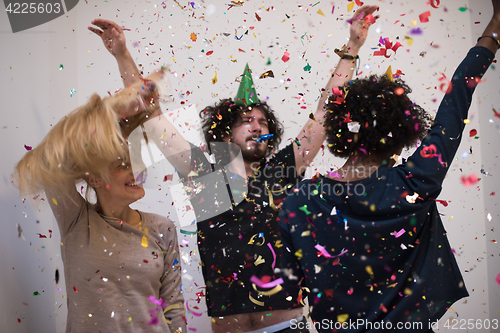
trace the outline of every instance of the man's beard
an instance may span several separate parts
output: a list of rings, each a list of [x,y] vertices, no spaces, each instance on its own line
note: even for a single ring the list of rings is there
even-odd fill
[[[262,147],[262,145],[255,145],[254,147],[250,147],[250,149],[242,149],[242,156],[244,161],[247,162],[259,162],[265,158],[267,150],[267,146]],[[249,147],[244,147],[247,148]]]

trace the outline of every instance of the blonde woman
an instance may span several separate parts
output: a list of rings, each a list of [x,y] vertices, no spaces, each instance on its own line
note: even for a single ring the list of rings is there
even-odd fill
[[[61,236],[61,251],[64,268],[68,301],[67,332],[186,332],[184,302],[181,287],[181,274],[178,244],[174,223],[165,217],[132,209],[128,206],[144,196],[141,174],[134,177],[129,161],[128,144],[124,136],[134,128],[125,124],[138,123],[156,110],[153,83],[138,83],[113,96],[102,99],[96,94],[92,95],[88,102],[60,120],[37,147],[27,153],[16,167],[14,178],[22,196],[28,195],[32,197],[43,190],[57,221]],[[89,190],[85,199],[81,196],[74,183],[79,181],[85,181]],[[88,195],[93,189],[98,201],[94,204],[89,202]],[[162,74],[155,73],[152,79],[157,81]],[[124,121],[125,117],[130,117],[128,122]],[[152,104],[143,102],[150,99]],[[139,109],[145,111],[136,114]]]

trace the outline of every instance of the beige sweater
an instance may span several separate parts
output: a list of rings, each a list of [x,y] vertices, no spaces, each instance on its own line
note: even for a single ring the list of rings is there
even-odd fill
[[[65,276],[68,309],[67,332],[158,332],[186,332],[184,302],[181,287],[181,272],[179,250],[175,226],[171,220],[155,214],[140,212],[142,220],[141,228],[135,228],[117,219],[104,216],[97,213],[93,206],[85,201],[76,189],[69,195],[59,195],[48,190],[47,197],[59,226],[61,237],[61,250]],[[153,300],[163,299],[163,309]]]

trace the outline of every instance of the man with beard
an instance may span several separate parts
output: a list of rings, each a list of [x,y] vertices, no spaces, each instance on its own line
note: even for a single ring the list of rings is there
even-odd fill
[[[316,112],[306,123],[294,141],[275,154],[281,141],[283,128],[268,105],[258,99],[248,66],[243,74],[239,90],[235,99],[225,99],[213,106],[209,106],[200,112],[208,152],[215,156],[215,164],[210,163],[200,149],[190,145],[163,116],[160,122],[157,117],[147,123],[149,130],[153,129],[159,134],[147,135],[156,142],[160,141],[159,147],[172,164],[176,167],[191,195],[191,201],[197,216],[198,244],[207,291],[206,298],[208,313],[212,318],[212,332],[300,332],[289,327],[292,319],[304,320],[301,298],[299,294],[288,296],[281,286],[279,275],[281,245],[278,235],[278,212],[280,204],[289,191],[300,179],[308,165],[322,146],[325,136],[323,125],[325,101],[335,87],[341,86],[352,79],[359,49],[365,42],[369,27],[377,19],[372,16],[378,6],[362,6],[351,19],[350,38],[346,46],[339,54],[341,59],[321,95]],[[103,30],[88,28],[99,35],[116,59],[125,82],[141,78],[126,48],[121,28],[112,22],[103,20],[96,20],[91,22]],[[190,150],[189,154],[182,153]]]

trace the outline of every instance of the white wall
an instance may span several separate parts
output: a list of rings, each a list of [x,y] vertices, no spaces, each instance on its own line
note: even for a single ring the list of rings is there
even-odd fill
[[[126,31],[127,42],[133,56],[146,73],[164,64],[170,64],[179,75],[178,100],[195,106],[198,110],[220,98],[234,96],[238,88],[237,77],[242,74],[245,63],[249,63],[261,99],[267,99],[285,125],[284,144],[293,140],[310,113],[314,112],[319,93],[339,59],[332,50],[343,45],[348,35],[347,1],[244,1],[244,6],[229,8],[226,0],[194,1],[194,9],[185,1],[164,1],[144,1],[82,1],[66,15],[43,25],[15,34],[11,32],[6,13],[0,10],[0,82],[2,119],[0,161],[3,185],[0,189],[0,205],[3,218],[0,236],[0,313],[2,332],[64,332],[66,312],[66,295],[59,249],[59,234],[52,215],[47,206],[37,210],[19,197],[9,178],[14,166],[26,151],[24,145],[35,146],[61,117],[82,103],[95,91],[102,96],[122,86],[115,61],[103,47],[100,39],[85,29],[92,19],[100,17],[114,20],[132,31]],[[498,162],[499,118],[495,117],[492,108],[500,112],[500,78],[498,64],[494,64],[476,93],[462,144],[445,182],[440,199],[448,201],[449,206],[439,208],[471,296],[453,306],[440,322],[440,332],[447,331],[443,326],[447,319],[500,319],[500,286],[494,280],[500,272],[500,250],[497,242],[500,213],[498,205],[500,168]],[[443,94],[439,89],[441,72],[450,77],[453,71],[490,19],[491,5],[488,0],[460,1],[443,0],[439,9],[433,9],[423,1],[386,1],[371,1],[380,6],[380,20],[372,29],[361,55],[361,74],[384,73],[389,65],[404,72],[404,77],[413,88],[413,98],[433,115]],[[195,300],[203,286],[195,237],[181,234],[186,298]],[[136,207],[176,218],[167,183],[161,183],[162,191],[149,190],[147,195]],[[201,142],[197,114],[177,111],[170,118],[195,145]],[[404,45],[388,59],[372,55],[381,36],[399,41]],[[200,317],[188,314],[188,327],[193,331],[208,332],[209,323],[203,299],[197,311],[206,312]],[[320,151],[309,173],[323,172],[333,165],[340,166],[342,161]],[[481,182],[466,188],[460,182],[460,177],[471,173],[481,176]],[[431,10],[430,23],[419,23],[418,14]],[[258,79],[259,74],[273,69],[275,78]],[[479,139],[470,138],[468,133],[473,128],[478,130]],[[56,268],[61,272],[61,281],[56,286],[54,276]],[[409,35],[410,28],[423,29],[422,35]],[[285,63],[280,59],[285,51],[290,52],[290,60]],[[16,223],[24,230],[24,238],[19,238]],[[236,28],[238,38],[248,30],[240,42],[234,38]],[[414,38],[410,47],[404,35]],[[310,73],[303,70],[308,62],[311,67]],[[191,32],[197,35],[197,41],[190,40]],[[457,8],[470,6],[469,10],[462,12]],[[216,72],[217,83],[211,84]],[[489,175],[480,174],[481,167]],[[471,148],[473,153],[462,157]],[[77,92],[70,97],[72,88]]]

